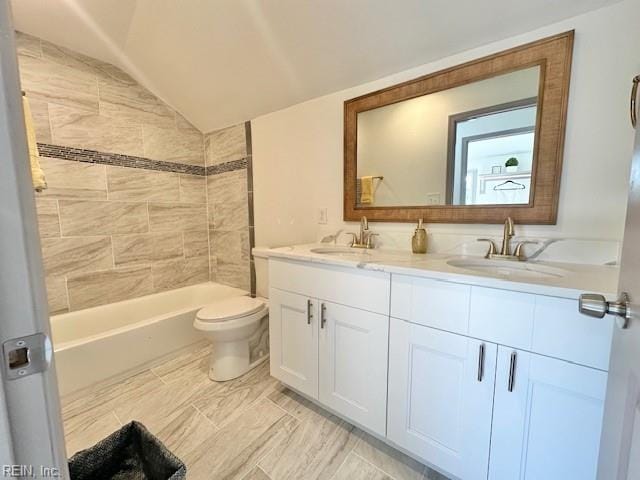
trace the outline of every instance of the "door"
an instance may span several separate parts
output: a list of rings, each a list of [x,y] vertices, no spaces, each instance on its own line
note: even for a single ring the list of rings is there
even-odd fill
[[[628,293],[629,303],[624,300],[617,305],[600,303],[604,309],[599,312],[587,307],[599,307],[591,302],[592,298],[583,299],[582,304],[584,313],[600,316],[604,315],[605,310],[618,315],[618,325],[625,328],[616,329],[613,340],[602,437],[599,460],[598,480],[634,480],[640,478],[640,324],[639,320],[640,298],[640,129],[636,128],[635,145],[632,162],[626,225],[623,243],[619,291]],[[640,76],[634,79],[634,87],[632,95],[632,112],[635,117],[635,91],[640,80]]]
[[[35,476],[39,478],[57,472],[68,478],[55,371],[52,358],[44,277],[27,147],[15,50],[14,30],[11,21],[10,2],[0,2],[0,298],[0,461],[5,476]]]
[[[428,462],[463,480],[487,480],[497,346],[493,344],[391,318],[390,335],[388,427],[388,439]]]
[[[489,476],[489,480],[523,480],[527,479],[554,480],[595,480],[607,378],[606,372],[547,357],[500,346],[498,350]]]
[[[387,316],[329,302],[320,301],[319,368],[319,387],[320,401],[324,404],[383,437],[386,433],[387,361],[389,320]]]
[[[313,398],[318,399],[318,303],[316,299],[271,288],[269,303],[270,365],[271,375],[301,392]]]

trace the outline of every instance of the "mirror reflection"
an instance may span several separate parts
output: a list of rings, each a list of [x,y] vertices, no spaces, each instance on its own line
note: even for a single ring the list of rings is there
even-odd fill
[[[358,113],[357,124],[357,203],[361,206],[493,205],[529,203],[531,192],[540,68],[536,66]]]

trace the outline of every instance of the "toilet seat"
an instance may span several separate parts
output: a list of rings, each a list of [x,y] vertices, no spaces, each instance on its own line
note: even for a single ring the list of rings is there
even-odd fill
[[[214,323],[227,321],[250,316],[255,313],[264,310],[265,306],[265,301],[261,299],[247,296],[238,296],[217,301],[208,305],[197,312],[196,318],[203,322],[210,322]]]

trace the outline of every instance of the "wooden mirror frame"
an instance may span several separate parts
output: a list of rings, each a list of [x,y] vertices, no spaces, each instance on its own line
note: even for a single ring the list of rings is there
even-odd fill
[[[502,223],[508,215],[518,224],[556,224],[557,217],[572,55],[573,50],[574,30],[520,46],[358,97],[344,102],[344,221],[358,221],[363,215],[372,221],[395,222],[413,222],[422,217],[426,223]],[[365,206],[356,204],[357,172],[357,121],[358,113],[527,68],[540,66],[540,75],[531,185],[532,189],[529,204],[495,205],[443,205],[421,206]]]

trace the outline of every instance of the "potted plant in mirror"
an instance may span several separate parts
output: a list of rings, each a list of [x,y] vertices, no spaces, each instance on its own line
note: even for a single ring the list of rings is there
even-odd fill
[[[510,157],[505,163],[505,168],[507,172],[512,173],[517,172],[519,163],[516,157]]]

